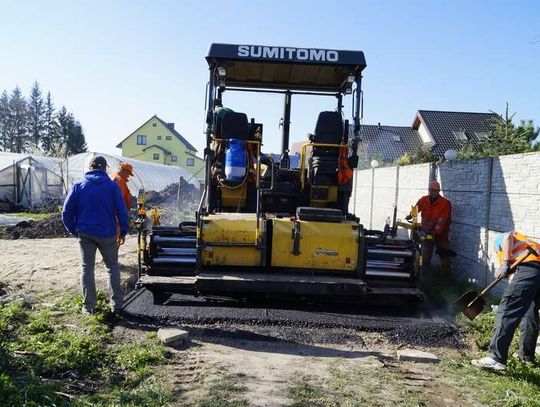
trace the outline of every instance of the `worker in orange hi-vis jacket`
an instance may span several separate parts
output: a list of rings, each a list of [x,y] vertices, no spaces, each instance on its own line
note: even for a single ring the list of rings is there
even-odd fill
[[[131,208],[132,197],[126,182],[129,182],[129,177],[133,175],[133,168],[131,164],[125,162],[121,162],[116,173],[114,174],[113,179],[116,184],[119,188],[121,192],[122,198],[126,207],[128,214]],[[120,246],[122,243],[119,243]]]
[[[441,261],[441,265],[443,276],[449,279],[450,275],[450,255],[452,252],[449,248],[449,235],[451,220],[452,205],[449,200],[440,195],[440,184],[436,181],[430,181],[428,188],[428,195],[421,197],[416,205],[422,218],[421,226],[427,237],[422,244],[422,274],[425,276],[429,269],[433,252],[434,244]],[[411,215],[406,218],[410,219]]]
[[[509,351],[516,329],[520,326],[520,336],[518,356],[523,362],[535,363],[535,355],[540,323],[539,313],[540,307],[540,242],[517,231],[513,230],[499,235],[495,240],[495,248],[500,266],[495,273],[496,278],[502,275],[510,280],[504,291],[496,313],[495,326],[486,357],[471,361],[473,365],[487,369],[497,371],[505,370]],[[522,263],[514,271],[510,266],[520,258]]]
[[[117,171],[114,175],[113,179],[118,186],[120,190],[128,212],[131,208],[131,203],[132,197],[126,182],[129,182],[129,177],[134,175],[133,172],[133,168],[131,164],[125,162],[121,162]]]

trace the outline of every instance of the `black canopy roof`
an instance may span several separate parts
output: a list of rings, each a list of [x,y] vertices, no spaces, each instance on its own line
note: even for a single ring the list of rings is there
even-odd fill
[[[206,58],[211,69],[221,66],[226,67],[226,87],[273,88],[281,89],[337,92],[344,90],[344,82],[349,75],[357,77],[366,66],[365,58],[362,51],[336,50],[271,46],[220,44],[212,44]]]

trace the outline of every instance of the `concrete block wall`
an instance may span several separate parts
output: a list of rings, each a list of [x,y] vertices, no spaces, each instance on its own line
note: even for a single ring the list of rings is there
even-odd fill
[[[451,248],[458,254],[453,259],[453,267],[456,273],[481,285],[491,281],[493,270],[497,267],[496,256],[492,247],[498,233],[515,229],[540,240],[540,153],[528,153],[483,159],[448,162],[435,165],[424,164],[401,167],[389,167],[357,171],[355,175],[355,189],[349,210],[360,217],[363,225],[376,229],[382,229],[386,217],[392,217],[393,205],[397,205],[399,218],[403,219],[420,197],[427,194],[427,185],[430,179],[437,179],[441,184],[442,194],[452,202],[453,210],[451,233]]]
[[[407,214],[409,214],[411,207],[415,205],[419,199],[421,197],[427,194],[428,185],[432,169],[430,164],[421,164],[417,165],[414,165],[402,167],[398,167],[399,175],[398,200],[397,199],[398,214],[398,218],[404,219]]]
[[[381,168],[374,171],[374,185],[377,187],[373,189],[373,209],[370,229],[380,229],[384,228],[385,222],[388,217],[392,218],[394,202],[395,202],[396,190],[397,172],[395,167],[388,167],[384,168]]]

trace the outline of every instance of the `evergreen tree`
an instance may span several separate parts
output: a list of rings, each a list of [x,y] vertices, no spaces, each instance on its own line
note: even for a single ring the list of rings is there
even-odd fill
[[[29,121],[28,126],[32,144],[36,147],[40,146],[40,143],[45,133],[45,108],[41,91],[37,80],[32,87],[28,104],[28,119]]]
[[[8,148],[6,151],[21,153],[25,151],[28,143],[27,118],[27,103],[18,86],[12,92],[9,102],[9,111],[11,131],[10,131],[8,140]]]
[[[45,153],[47,155],[56,156],[58,152],[59,136],[59,132],[57,119],[55,109],[50,92],[48,92],[47,95],[44,108],[44,132],[42,136],[41,143],[41,148]]]
[[[538,141],[538,137],[540,133],[540,128],[535,128],[533,120],[526,120],[528,121],[521,120],[520,125],[516,129],[517,134],[521,137],[523,137],[528,141],[531,146]]]
[[[66,158],[71,155],[72,155],[87,151],[87,148],[82,127],[72,114],[68,112],[65,106],[63,106],[58,113],[57,120],[58,120],[60,141],[60,148],[58,152],[61,157]]]
[[[6,90],[4,90],[0,97],[0,151],[7,151],[8,141],[10,137],[11,129],[10,123],[9,106],[9,98],[8,94]]]
[[[509,114],[508,102],[506,106],[505,116],[499,116],[494,123],[494,131],[484,140],[480,144],[480,155],[485,157],[512,154],[523,153],[532,151],[532,141],[538,131],[535,133],[532,121],[522,122],[521,126],[516,127],[512,121],[515,114]]]

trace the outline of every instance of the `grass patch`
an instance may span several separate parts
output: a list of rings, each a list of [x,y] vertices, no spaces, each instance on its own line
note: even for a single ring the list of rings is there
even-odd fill
[[[114,344],[110,326],[106,323],[108,314],[108,301],[103,293],[99,293],[95,316],[85,316],[81,315],[82,298],[75,297],[64,300],[49,308],[31,304],[22,300],[16,300],[6,305],[0,305],[0,385],[0,406],[152,406],[161,406],[170,401],[172,393],[165,383],[156,381],[152,374],[152,366],[167,363],[167,352],[154,335],[147,336],[140,343]],[[74,394],[72,388],[66,386],[65,377],[70,377],[83,384]],[[69,399],[60,393],[70,394],[74,397]],[[92,392],[96,395],[88,396],[85,392]]]
[[[98,407],[112,406],[125,407],[160,407],[165,405],[172,400],[172,392],[169,385],[161,383],[153,377],[144,380],[136,386],[119,385],[111,387],[92,395],[88,395],[81,397],[73,403],[73,407],[85,407],[89,406]]]
[[[455,321],[457,326],[463,331],[470,335],[473,339],[478,348],[484,351],[488,349],[495,324],[496,313],[493,311],[483,312],[476,317],[472,322],[462,314],[457,315]],[[509,354],[511,355],[518,350],[520,334],[519,327],[515,332],[512,342],[509,349]]]
[[[35,221],[40,221],[56,215],[58,214],[58,212],[48,213],[44,213],[22,212],[16,212],[14,213],[10,213],[10,215],[17,217],[19,217],[25,219],[31,219]]]
[[[440,364],[444,372],[460,385],[463,391],[467,391],[479,401],[493,407],[540,407],[540,367],[536,365],[525,364],[515,359],[509,359],[507,366],[507,372],[500,374],[491,372],[471,366],[469,358],[455,361],[445,361]]]
[[[312,406],[319,407],[342,406],[420,406],[424,405],[420,394],[412,391],[401,382],[401,378],[384,368],[375,366],[358,366],[346,369],[334,364],[329,367],[329,378],[323,378],[305,375],[296,375],[292,378],[288,393],[294,407],[305,407]]]
[[[540,407],[540,364],[525,363],[514,357],[510,356],[507,362],[507,370],[503,373],[495,373],[472,366],[469,359],[449,360],[442,363],[443,370],[458,383],[462,386],[463,391],[467,391],[480,401],[490,406],[507,406]],[[482,312],[473,322],[462,315],[456,316],[456,324],[465,332],[471,336],[480,350],[485,351],[489,345],[495,323],[496,312]],[[518,350],[519,339],[519,328],[515,334],[509,352],[509,356]]]
[[[149,372],[149,367],[156,364],[166,364],[168,353],[163,345],[159,341],[155,333],[150,333],[145,337],[144,341],[140,343],[126,344],[118,345],[115,349],[116,353],[115,360],[118,365],[127,370],[134,373],[140,377],[145,377]]]
[[[205,383],[202,396],[196,401],[196,406],[201,407],[243,407],[248,406],[248,402],[241,396],[247,391],[247,387],[239,384],[235,382],[234,378],[229,375],[225,375],[214,379],[213,379]]]

